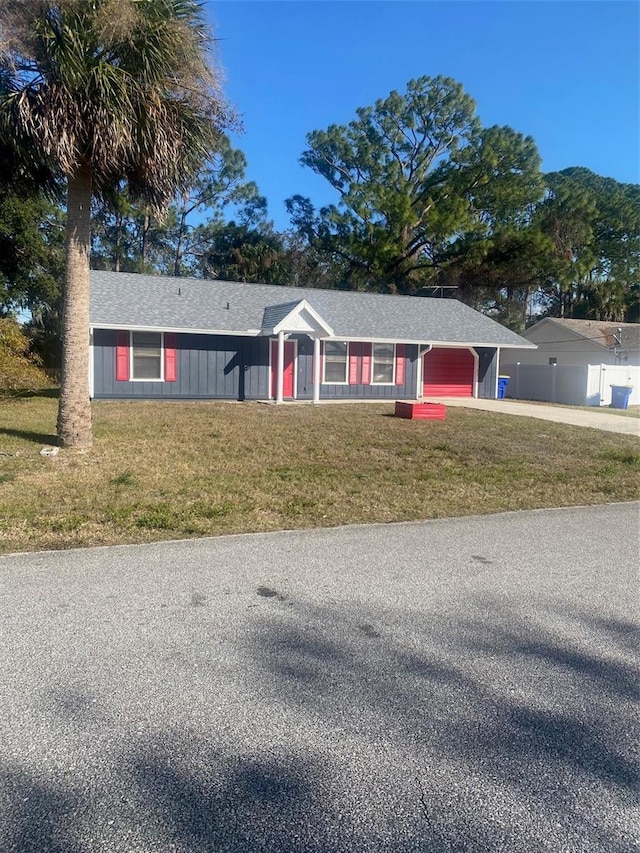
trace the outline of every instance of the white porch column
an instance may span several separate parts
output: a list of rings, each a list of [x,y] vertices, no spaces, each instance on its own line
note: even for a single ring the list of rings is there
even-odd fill
[[[277,363],[276,386],[276,403],[279,404],[283,402],[283,383],[284,361],[284,343],[285,339],[283,330],[278,333]]]
[[[320,344],[320,340],[318,337],[314,337],[313,342],[313,403],[315,404],[320,402],[321,363],[320,365],[321,358],[320,355],[321,349]]]
[[[417,386],[416,391],[416,399],[420,399],[424,398],[424,357],[432,348],[432,344],[426,344],[422,345],[418,345],[418,363],[416,373]]]

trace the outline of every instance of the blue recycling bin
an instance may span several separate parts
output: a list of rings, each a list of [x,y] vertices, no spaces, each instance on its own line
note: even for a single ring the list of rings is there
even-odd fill
[[[611,385],[612,392],[611,407],[624,410],[628,409],[628,405],[631,394],[633,390],[633,386],[621,386]]]
[[[498,378],[498,391],[497,395],[498,399],[503,399],[506,397],[506,393],[510,378],[510,376],[506,375],[500,375]]]

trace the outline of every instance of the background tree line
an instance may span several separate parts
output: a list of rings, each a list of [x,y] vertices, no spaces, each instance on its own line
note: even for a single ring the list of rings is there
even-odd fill
[[[619,321],[640,319],[640,187],[600,176],[581,166],[544,174],[534,140],[506,127],[483,127],[476,115],[474,102],[452,78],[422,78],[409,82],[407,88],[358,111],[352,123],[310,133],[300,161],[329,182],[335,192],[336,203],[316,210],[311,199],[298,195],[286,200],[291,228],[279,232],[268,218],[267,201],[246,177],[246,157],[222,134],[216,152],[159,217],[151,205],[134,197],[125,181],[113,183],[92,201],[91,267],[98,269],[457,298],[520,331],[533,316],[545,315]],[[0,151],[0,316],[29,312],[28,331],[47,364],[59,364],[59,337],[64,259],[65,208],[53,197],[19,184]]]

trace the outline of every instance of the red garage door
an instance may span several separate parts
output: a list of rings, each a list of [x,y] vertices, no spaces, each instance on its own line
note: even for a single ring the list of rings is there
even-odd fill
[[[473,393],[475,363],[473,354],[469,349],[446,348],[434,348],[424,355],[423,371],[424,395],[430,397],[434,396],[443,397],[449,396],[472,397]]]

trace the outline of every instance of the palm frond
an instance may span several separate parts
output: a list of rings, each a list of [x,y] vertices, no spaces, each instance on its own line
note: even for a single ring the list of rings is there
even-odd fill
[[[204,21],[202,5],[192,0],[33,0],[18,3],[23,18],[10,15],[3,31],[5,50],[2,70],[4,83],[0,90],[0,147],[11,133],[21,149],[30,148],[69,177],[82,164],[90,164],[96,191],[124,178],[131,180],[131,188],[158,208],[169,202],[214,150],[223,128],[233,122],[233,113],[222,97],[218,76],[210,66],[212,36]],[[7,1],[0,0],[0,12]]]

